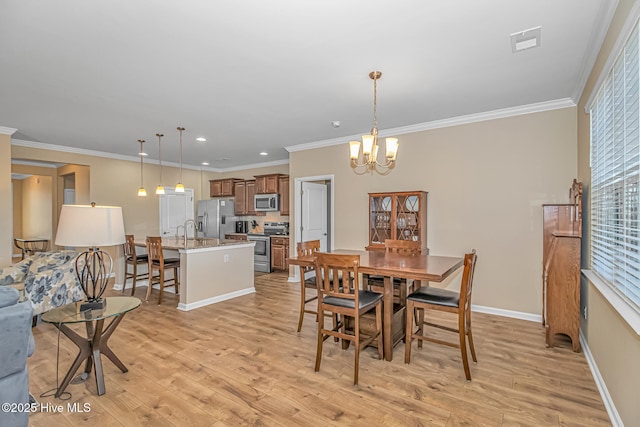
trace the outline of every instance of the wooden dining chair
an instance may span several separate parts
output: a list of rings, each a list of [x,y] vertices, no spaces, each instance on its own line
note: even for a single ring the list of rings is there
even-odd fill
[[[125,261],[125,282],[122,289],[123,294],[126,286],[126,281],[131,278],[132,282],[131,296],[134,295],[136,287],[136,280],[141,279],[148,278],[148,273],[138,273],[138,265],[148,264],[148,258],[147,254],[137,254],[136,251],[134,241],[134,235],[129,234],[124,237],[126,237],[126,241],[123,246],[124,247]],[[129,266],[131,266],[131,272],[129,272]]]
[[[300,332],[303,324],[304,314],[308,313],[316,315],[316,322],[318,313],[316,305],[315,309],[307,308],[307,304],[313,301],[317,300],[317,286],[315,274],[315,266],[300,266],[301,297],[299,319],[297,331]],[[320,249],[320,240],[311,240],[313,241],[298,242],[296,248],[298,257],[316,254]],[[313,289],[313,294],[309,297],[307,297],[307,290]]]
[[[151,294],[153,284],[158,283],[160,292],[158,304],[162,304],[162,297],[164,292],[164,288],[168,286],[174,286],[176,295],[179,293],[179,282],[178,269],[180,266],[180,258],[164,258],[162,247],[161,237],[147,237],[146,242],[148,258],[149,274],[149,285],[147,290],[146,299],[148,301]],[[165,271],[169,269],[173,269],[173,277],[165,280]],[[157,271],[157,276],[153,273]]]
[[[464,370],[467,381],[471,381],[467,350],[468,343],[473,361],[477,362],[473,341],[471,323],[471,296],[474,272],[477,258],[476,251],[474,250],[470,253],[465,255],[463,272],[460,292],[449,291],[445,289],[429,287],[422,287],[418,290],[408,295],[406,311],[407,315],[405,349],[405,364],[410,362],[412,340],[417,338],[420,349],[424,340],[453,347],[460,348]],[[457,314],[458,328],[453,328],[439,323],[427,322],[425,318],[428,309]],[[424,335],[424,329],[426,325],[459,334],[459,343],[447,341]],[[416,320],[417,330],[413,330],[414,313],[416,309],[418,313]]]
[[[420,242],[409,240],[405,240],[385,239],[385,252],[398,253],[410,255],[420,254],[421,250],[420,246]],[[413,292],[413,281],[399,278],[393,278],[394,290],[394,303],[402,307],[406,306],[406,298],[408,293]],[[368,278],[368,286],[371,291],[382,293],[384,292],[384,277],[375,275],[375,276],[370,275]]]
[[[354,376],[354,385],[358,386],[359,357],[361,350],[377,339],[379,360],[383,356],[382,333],[382,294],[359,289],[359,255],[349,255],[333,254],[318,252],[316,256],[316,275],[318,294],[318,310],[322,313],[329,312],[337,315],[339,320],[332,329],[325,328],[325,315],[318,315],[318,329],[315,371],[319,371],[322,357],[323,343],[330,336],[354,343],[355,351]],[[375,331],[360,331],[360,317],[371,310],[375,310]],[[353,327],[347,328],[347,318],[353,318]],[[332,279],[341,277],[341,282]]]

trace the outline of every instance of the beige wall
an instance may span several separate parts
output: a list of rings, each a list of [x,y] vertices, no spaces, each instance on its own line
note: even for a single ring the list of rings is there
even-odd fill
[[[51,220],[53,213],[53,207],[52,203],[53,195],[53,181],[51,176],[32,176],[23,180],[22,185],[22,237],[27,238],[43,238],[51,240],[53,233],[53,229]]]
[[[13,165],[13,172],[53,176],[53,187],[59,189],[54,194],[53,231],[57,228],[58,205],[62,199],[63,180],[62,175],[75,172],[76,192],[76,204],[87,204],[93,201],[100,205],[109,205],[122,206],[126,233],[138,236],[159,235],[159,203],[154,191],[159,179],[159,165],[144,163],[144,185],[149,195],[145,198],[137,197],[137,190],[140,184],[140,165],[138,161],[121,160],[13,145],[11,149],[11,157],[17,159],[42,161],[69,164],[57,169],[46,168],[23,165]],[[256,175],[275,173],[288,173],[288,164],[233,172],[219,173],[214,172],[183,169],[183,182],[186,187],[194,189],[194,198],[198,200],[209,198],[209,180],[232,177],[243,179],[248,179]],[[179,168],[163,165],[163,184],[168,188],[176,184],[179,177]],[[115,248],[102,248],[109,251],[117,260],[118,269],[117,277],[121,284],[122,275],[121,266],[121,252]],[[268,220],[286,220],[284,217],[270,216]],[[261,221],[268,218],[261,216]]]
[[[363,249],[368,243],[368,192],[428,190],[428,246],[432,254],[461,256],[472,248],[477,249],[479,258],[475,277],[474,304],[540,315],[541,310],[542,238],[542,203],[566,201],[572,180],[576,175],[576,132],[575,107],[402,135],[401,134],[397,166],[390,174],[383,176],[376,174],[356,175],[350,167],[348,144],[292,153],[290,157],[291,179],[308,176],[335,175],[335,248]]]
[[[22,180],[12,180],[13,192],[13,237],[22,237],[23,233],[22,232]],[[13,255],[21,255],[21,251],[13,244]]]
[[[638,405],[638,386],[640,382],[640,370],[638,363],[640,359],[640,338],[627,324],[596,288],[585,278],[581,290],[582,304],[588,307],[588,319],[582,319],[581,328],[600,373],[616,408],[625,425],[640,425],[640,405]],[[590,237],[589,226],[589,215],[590,169],[589,165],[590,143],[590,129],[589,116],[585,111],[585,105],[592,92],[596,90],[595,85],[600,75],[631,9],[638,2],[629,0],[620,0],[613,20],[594,67],[590,75],[578,105],[578,177],[583,181],[586,195],[585,199],[583,253],[583,268],[590,268],[589,245]]]
[[[7,201],[6,203],[0,203],[0,241],[0,268],[10,265],[12,261],[13,233],[13,227],[12,216],[13,216],[11,180],[11,139],[9,135],[0,134],[0,200]]]

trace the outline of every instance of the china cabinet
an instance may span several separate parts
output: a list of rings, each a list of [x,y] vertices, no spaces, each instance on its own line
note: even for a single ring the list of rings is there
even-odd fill
[[[427,253],[427,192],[421,191],[413,191],[411,192],[399,192],[369,193],[369,243],[366,250],[385,250],[385,239],[411,240],[420,242],[422,253]]]
[[[571,338],[573,351],[580,351],[579,333],[580,321],[580,277],[582,222],[582,183],[574,180],[570,192],[570,203],[564,204],[543,204],[543,307],[542,320],[546,333],[546,347],[553,347],[556,334],[563,334]]]

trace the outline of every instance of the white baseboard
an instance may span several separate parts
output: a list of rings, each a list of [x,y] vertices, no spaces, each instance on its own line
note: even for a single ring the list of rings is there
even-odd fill
[[[608,414],[611,422],[614,427],[624,427],[624,424],[607,389],[605,382],[600,373],[594,358],[589,348],[587,341],[580,330],[580,341],[585,357],[603,401],[603,403]]]
[[[182,311],[188,311],[205,306],[216,303],[235,298],[241,296],[249,294],[255,293],[255,287],[251,287],[247,288],[222,295],[202,300],[187,304],[179,303],[177,308]]]
[[[537,314],[528,313],[515,311],[484,306],[474,305],[472,303],[472,311],[476,312],[483,313],[524,320],[542,323],[542,316]]]

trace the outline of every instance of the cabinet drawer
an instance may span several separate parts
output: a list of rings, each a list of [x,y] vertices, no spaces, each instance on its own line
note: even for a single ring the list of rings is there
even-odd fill
[[[271,244],[274,245],[288,245],[289,241],[289,239],[288,238],[276,237],[272,237],[271,240]]]

